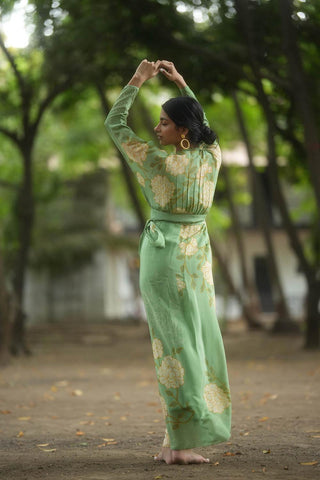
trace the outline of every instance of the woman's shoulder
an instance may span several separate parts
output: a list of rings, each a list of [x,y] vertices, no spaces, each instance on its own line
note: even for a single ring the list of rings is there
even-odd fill
[[[222,160],[221,150],[218,142],[216,140],[212,145],[203,144],[203,148],[208,154],[212,156],[215,162],[217,167],[219,168],[221,164]]]

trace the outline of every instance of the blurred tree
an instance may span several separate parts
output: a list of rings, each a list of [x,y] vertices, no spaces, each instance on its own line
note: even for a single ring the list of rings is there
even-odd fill
[[[18,188],[15,204],[15,211],[17,231],[19,242],[14,271],[14,290],[18,306],[13,331],[13,350],[17,353],[21,351],[28,351],[24,339],[24,314],[22,310],[25,282],[25,276],[31,241],[34,218],[33,165],[33,150],[40,123],[45,112],[57,96],[66,89],[70,87],[70,78],[65,77],[55,82],[47,81],[43,77],[41,52],[34,50],[27,52],[12,53],[6,46],[0,34],[0,48],[9,65],[10,69],[5,72],[7,82],[1,85],[0,93],[2,118],[0,126],[0,132],[13,142],[21,156],[23,167],[22,178]]]
[[[236,0],[237,17],[246,48],[246,61],[252,73],[252,83],[255,89],[257,97],[265,116],[267,127],[268,171],[275,199],[281,215],[283,224],[294,252],[298,259],[301,269],[305,276],[308,285],[307,312],[306,347],[311,348],[317,348],[320,343],[319,331],[320,323],[320,317],[319,304],[320,300],[319,259],[317,252],[313,252],[313,258],[308,258],[291,217],[287,201],[284,194],[279,172],[278,161],[278,144],[276,136],[277,130],[281,132],[281,128],[276,128],[276,124],[281,125],[281,119],[286,115],[286,124],[292,126],[292,113],[291,103],[295,105],[297,94],[293,93],[298,85],[293,84],[293,91],[290,82],[290,77],[285,67],[283,51],[287,53],[287,49],[282,49],[275,34],[272,29],[266,37],[265,29],[270,30],[271,26],[266,24],[266,17],[279,18],[277,2],[265,2],[259,7],[255,1],[243,0]],[[312,122],[313,117],[310,110],[310,120],[304,131],[304,150],[309,153],[309,176],[310,182],[314,189],[316,202],[320,186],[320,177],[317,173],[319,166],[314,165],[317,161],[317,150],[314,155],[310,155],[310,138],[315,139],[316,129]],[[264,70],[266,66],[262,60],[263,52],[268,52],[268,61],[267,68],[273,73],[273,78],[266,84]],[[304,77],[301,63],[298,70],[297,56],[295,67],[301,83]],[[290,136],[294,138],[294,143],[290,142],[293,149],[297,148],[296,138],[300,136],[292,128]],[[317,216],[317,238],[320,236],[318,214]],[[282,11],[283,24],[289,28],[284,17],[286,13]],[[316,94],[313,102],[317,106],[318,99]],[[276,327],[282,330],[281,319]],[[306,85],[301,85],[302,90],[306,93]],[[288,105],[286,111],[283,107],[284,103]],[[297,118],[298,129],[301,123]],[[298,54],[296,44],[294,53]],[[306,132],[306,128],[310,128],[310,133]],[[274,21],[271,25],[278,25]],[[274,56],[269,55],[271,50]],[[307,112],[303,110],[305,117]],[[262,12],[265,16],[263,21]],[[290,20],[289,25],[293,28]],[[265,28],[260,26],[265,24]],[[299,145],[299,155],[301,150]]]

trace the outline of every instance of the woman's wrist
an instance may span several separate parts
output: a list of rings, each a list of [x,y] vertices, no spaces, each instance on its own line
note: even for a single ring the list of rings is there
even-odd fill
[[[135,73],[131,79],[128,83],[128,85],[136,86],[136,87],[140,88],[143,84],[146,81],[140,75]]]
[[[187,85],[183,77],[180,75],[175,81],[175,83],[179,89],[182,89],[186,87]]]

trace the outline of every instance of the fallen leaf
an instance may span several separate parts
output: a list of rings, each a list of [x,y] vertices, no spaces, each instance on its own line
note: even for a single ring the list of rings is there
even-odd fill
[[[52,448],[54,449],[40,449],[41,451],[50,453],[51,452],[55,452],[56,450],[56,448]]]
[[[77,436],[81,436],[85,434],[83,431],[77,430],[76,434]]]
[[[82,425],[95,425],[95,422],[93,421],[86,420],[88,421],[81,421],[79,422],[81,426]]]
[[[149,431],[146,433],[150,434],[154,434],[157,432],[153,431]]]
[[[58,390],[58,388],[54,385],[52,386],[50,387],[52,388],[50,388],[52,392],[57,392]]]
[[[75,396],[81,396],[83,395],[83,391],[79,389],[75,389],[77,390],[72,391],[72,395]]]
[[[106,420],[110,419],[110,416],[102,416],[104,417],[100,417],[100,419]]]
[[[49,400],[52,401],[56,399],[51,395],[49,393],[46,393],[42,396],[47,400]]]
[[[158,475],[153,478],[156,480],[163,478],[162,477],[162,475]]]
[[[121,397],[120,396],[119,392],[116,392],[114,395],[114,399],[116,400],[120,400]]]
[[[122,421],[127,421],[127,417],[125,416],[121,416],[120,419]]]
[[[263,450],[263,454],[270,454],[271,450],[269,449],[265,450]]]
[[[157,408],[159,404],[156,402],[149,402],[148,401],[147,406],[157,406]]]
[[[259,422],[264,422],[268,420],[270,418],[266,416],[263,417],[262,416],[259,420]]]
[[[25,421],[27,421],[31,419],[30,415],[29,417],[18,417],[18,420]]]
[[[289,467],[288,466],[284,466],[284,470],[289,470]]]
[[[158,419],[154,419],[153,421],[154,423],[158,423],[162,420]]]
[[[217,466],[219,465],[219,461],[217,461],[212,465]]]
[[[40,444],[36,445],[39,447],[46,447],[50,444],[48,443],[44,444]]]
[[[277,399],[278,395],[279,394],[274,394],[266,393],[260,400],[260,404],[264,404],[269,400],[273,400]]]
[[[24,432],[22,431],[20,431],[17,436],[19,438],[20,438],[24,436]]]
[[[0,413],[5,415],[13,413],[9,410],[1,410]]]
[[[318,461],[314,461],[310,462],[300,462],[301,465],[306,466],[310,466],[317,465],[318,463]]]
[[[229,452],[226,452],[222,455],[225,456],[231,456],[242,455],[242,452],[238,451],[237,452],[233,452],[227,451]]]
[[[112,442],[108,442],[105,444],[110,445],[114,445],[118,444],[118,441],[114,441]]]
[[[68,386],[69,382],[64,380],[63,381],[59,381],[55,383],[55,386],[60,387],[64,387]]]
[[[90,412],[88,412],[87,411],[86,416],[94,416],[94,413]]]
[[[105,442],[112,442],[116,440],[113,438],[103,438],[101,439]]]
[[[313,435],[312,438],[320,438],[320,435]]]

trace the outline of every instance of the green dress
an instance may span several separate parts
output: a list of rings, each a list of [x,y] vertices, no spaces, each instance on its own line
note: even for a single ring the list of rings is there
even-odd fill
[[[231,403],[223,342],[215,310],[215,297],[212,273],[212,256],[205,218],[212,204],[221,160],[220,149],[216,141],[213,145],[202,144],[197,148],[170,155],[151,141],[147,142],[138,137],[127,125],[128,112],[139,90],[136,86],[127,85],[122,91],[112,108],[105,122],[106,127],[116,145],[120,149],[136,177],[151,208],[151,218],[147,222],[140,238],[139,252],[140,256],[140,288],[147,315],[161,402],[166,424],[165,438],[163,445],[178,450],[221,443],[230,437]],[[182,95],[196,97],[187,86],[180,91]]]

